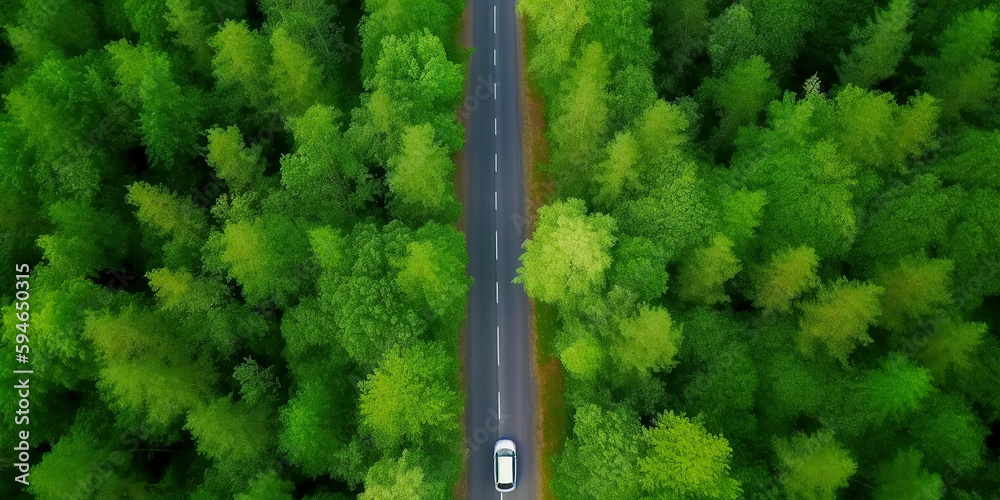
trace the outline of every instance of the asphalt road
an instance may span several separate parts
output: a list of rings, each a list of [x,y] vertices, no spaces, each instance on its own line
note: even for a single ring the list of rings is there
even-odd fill
[[[475,500],[503,498],[507,500],[536,498],[534,387],[527,297],[522,286],[512,284],[526,236],[519,83],[519,43],[514,0],[470,0],[473,53],[470,61],[469,89],[463,110],[468,114],[465,170],[467,247],[469,258],[469,272],[475,281],[471,289],[466,334],[467,429],[469,498]],[[517,448],[517,488],[502,495],[494,490],[492,452],[498,438],[513,439]]]

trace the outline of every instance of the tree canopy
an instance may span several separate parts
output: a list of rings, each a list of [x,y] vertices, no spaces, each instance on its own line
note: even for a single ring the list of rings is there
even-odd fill
[[[93,0],[43,3],[15,1],[0,4],[0,209],[0,260],[4,267],[2,344],[13,353],[23,320],[30,338],[31,380],[31,473],[26,493],[12,480],[0,485],[0,497],[78,498],[397,499],[413,495],[438,500],[453,492],[463,467],[458,344],[470,282],[452,159],[465,137],[457,113],[464,94],[468,52],[456,40],[465,2],[392,0],[347,3],[340,1]],[[3,445],[13,449],[20,425],[5,418]],[[17,281],[30,285],[27,305],[16,299]],[[17,411],[17,398],[2,401],[4,416]],[[5,357],[6,385],[16,363]]]
[[[993,1],[714,0],[523,1],[518,6],[526,21],[527,84],[540,96],[542,119],[527,125],[544,128],[544,149],[535,158],[533,184],[545,193],[516,278],[537,303],[540,366],[561,365],[565,372],[543,374],[546,390],[561,383],[567,428],[552,469],[551,492],[561,500],[725,498],[987,498],[1000,488],[996,464],[1000,394],[997,298],[1000,292],[998,211],[1000,204],[1000,56],[998,10]]]

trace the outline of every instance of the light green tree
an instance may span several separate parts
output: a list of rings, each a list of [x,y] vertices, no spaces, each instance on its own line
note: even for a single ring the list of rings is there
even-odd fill
[[[4,134],[5,176],[32,199],[36,193],[44,200],[73,199],[85,202],[94,199],[104,183],[112,181],[111,175],[115,168],[114,153],[137,136],[133,121],[136,116],[123,106],[118,106],[120,113],[109,116],[105,110],[114,106],[113,80],[107,55],[96,52],[70,59],[49,57],[22,78],[23,82],[5,92]],[[124,132],[109,135],[101,148],[88,147],[87,137],[103,127]]]
[[[328,93],[324,90],[321,67],[305,48],[294,41],[283,28],[279,27],[271,34],[270,41],[272,52],[271,62],[266,74],[271,87],[271,92],[285,117],[298,117],[315,104],[327,104],[329,100]]]
[[[225,180],[232,193],[237,194],[242,193],[257,186],[263,175],[265,167],[265,161],[261,154],[261,146],[245,147],[239,127],[232,126],[225,129],[215,128],[208,131],[208,151],[206,158],[210,166],[214,168],[221,179]]]
[[[423,220],[432,219],[448,222],[456,221],[461,211],[460,204],[455,193],[454,180],[455,166],[449,157],[446,150],[435,142],[435,131],[429,123],[408,127],[403,135],[400,154],[389,160],[390,170],[387,177],[389,186],[400,202],[400,206],[396,211],[398,218]]]
[[[893,95],[874,91],[868,91],[849,85],[838,93],[835,99],[835,116],[832,135],[839,153],[858,165],[876,168],[883,172],[892,173],[902,171],[907,158],[920,155],[936,145],[934,138],[938,125],[939,104],[931,95],[922,94],[913,98],[907,106],[896,106]]]
[[[297,392],[282,409],[280,417],[282,425],[280,448],[288,457],[291,462],[299,466],[310,475],[331,475],[351,484],[358,484],[363,481],[366,465],[364,448],[360,442],[351,438],[357,433],[356,390],[351,384],[341,384],[331,389],[325,379],[333,368],[340,373],[350,373],[349,368],[336,360],[334,364],[312,364],[312,373],[300,369]],[[311,329],[312,325],[301,325]]]
[[[592,335],[588,333],[583,333],[567,347],[559,352],[559,358],[565,368],[572,376],[589,381],[594,379],[597,375],[602,373],[607,356],[599,341]]]
[[[230,397],[226,396],[194,409],[187,416],[185,429],[190,432],[197,444],[198,451],[214,461],[218,469],[226,475],[235,478],[251,477],[270,464],[267,457],[277,443],[273,417],[268,408],[253,408],[242,402],[233,403]]]
[[[145,498],[142,491],[149,486],[139,479],[132,477],[127,471],[130,462],[128,454],[115,448],[115,442],[89,431],[78,424],[72,427],[54,443],[51,450],[43,455],[41,461],[31,469],[28,491],[36,498],[43,500],[54,500],[66,497],[66,491],[87,492],[92,495],[110,498]]]
[[[404,255],[392,264],[399,269],[395,280],[402,291],[416,304],[425,304],[428,309],[447,326],[460,324],[465,315],[467,295],[471,281],[464,273],[467,262],[464,235],[452,227],[431,222],[419,229],[414,235],[416,240],[407,244]]]
[[[809,436],[799,433],[786,440],[778,440],[775,444],[775,450],[783,470],[781,481],[785,492],[791,500],[832,500],[836,498],[837,491],[847,485],[849,479],[857,471],[857,464],[846,449],[836,441],[831,431],[820,431]]]
[[[438,346],[429,344],[417,344],[401,350],[396,349],[388,351],[379,366],[359,387],[361,391],[359,406],[362,426],[369,432],[378,446],[387,451],[408,443],[439,442],[453,442],[460,430],[460,417],[462,409],[462,397],[454,388],[457,372],[449,355]]]
[[[735,139],[738,129],[742,126],[756,124],[761,114],[769,102],[779,97],[779,90],[772,77],[771,67],[761,56],[752,56],[731,66],[721,77],[706,80],[702,90],[712,102],[719,116],[719,124],[713,139],[715,145],[719,148],[729,148]]]
[[[720,302],[727,302],[729,298],[724,289],[725,283],[734,277],[741,269],[740,262],[733,253],[733,242],[725,236],[720,234],[715,236],[708,246],[697,248],[682,260],[677,276],[677,290],[678,296],[687,301],[709,305]]]
[[[58,54],[62,56],[74,56],[84,53],[87,49],[99,49],[99,22],[100,14],[93,4],[81,4],[73,5],[60,3],[48,5],[32,2],[19,2],[9,5],[11,19],[0,19],[11,21],[4,24],[7,39],[22,61],[31,64],[41,63],[48,54]]]
[[[637,183],[640,172],[638,165],[640,158],[639,144],[630,131],[618,134],[608,146],[607,151],[607,159],[598,165],[596,175],[599,191],[594,201],[602,207],[613,207],[626,188],[634,188]]]
[[[371,172],[351,154],[351,147],[340,130],[341,113],[335,108],[316,104],[308,109],[303,116],[291,120],[289,126],[295,138],[295,151],[281,158],[281,182],[288,197],[285,208],[289,213],[309,219],[316,219],[337,227],[342,227],[353,221],[366,203],[370,201],[375,191]]]
[[[89,317],[83,332],[84,337],[93,342],[101,361],[100,376],[98,386],[102,392],[121,412],[119,419],[139,425],[146,423],[151,432],[163,432],[178,421],[185,413],[206,403],[216,378],[213,368],[206,358],[196,358],[187,351],[177,333],[157,315],[133,306],[125,309],[119,314],[105,312]]]
[[[647,238],[670,260],[675,258],[685,250],[709,239],[716,215],[708,206],[709,198],[696,164],[688,160],[676,160],[664,159],[654,166],[653,178],[649,180],[649,194],[633,200],[625,200],[612,212],[625,234]]]
[[[858,233],[858,216],[854,201],[856,167],[838,155],[835,146],[825,141],[810,144],[803,149],[797,146],[781,147],[761,137],[772,148],[777,149],[772,153],[756,153],[759,159],[746,164],[742,159],[734,159],[735,169],[746,176],[750,189],[765,189],[768,202],[763,209],[763,214],[758,231],[758,240],[764,252],[773,253],[788,247],[806,246],[814,249],[820,259],[841,258],[849,251]]]
[[[539,37],[538,43],[533,48],[528,59],[530,72],[537,79],[541,88],[554,95],[563,76],[570,65],[576,50],[581,31],[590,21],[591,2],[584,0],[574,0],[567,2],[560,0],[526,0],[517,4],[517,10],[534,24]]]
[[[48,208],[49,219],[54,227],[52,231],[39,237],[37,243],[47,263],[46,273],[53,286],[67,279],[87,276],[92,277],[98,269],[121,258],[125,249],[115,243],[121,240],[116,238],[115,228],[125,227],[121,217],[116,213],[98,209],[90,203],[79,200],[69,199],[52,203]]]
[[[954,265],[946,259],[931,259],[924,256],[913,256],[901,258],[895,268],[883,268],[874,278],[873,283],[883,288],[884,292],[880,299],[881,314],[877,323],[897,333],[905,333],[912,322],[930,314],[940,307],[950,303],[951,274]]]
[[[558,459],[556,467],[557,473],[553,478],[553,490],[560,498],[626,500],[636,500],[640,498],[638,461],[643,437],[642,428],[638,416],[623,408],[604,410],[592,404],[585,404],[575,411],[572,435],[566,442],[565,449]]]
[[[677,363],[675,356],[682,340],[682,331],[679,325],[673,325],[669,312],[660,308],[651,308],[647,306],[642,308],[636,316],[622,321],[620,327],[620,336],[612,342],[610,354],[622,371],[629,372],[638,372],[642,377],[654,371],[667,371]]]
[[[651,24],[651,2],[644,0],[610,0],[602,2],[589,2],[585,10],[590,22],[582,30],[582,39],[600,42],[608,53],[616,68],[624,68],[629,66],[647,68],[652,66],[655,56],[651,42],[653,31]]]
[[[919,346],[917,355],[923,365],[928,367],[934,375],[936,380],[945,380],[947,374],[952,370],[963,370],[969,368],[973,361],[976,350],[984,341],[988,328],[985,323],[948,319],[938,323],[926,338],[926,344]]]
[[[226,95],[240,103],[245,103],[261,111],[268,109],[273,98],[266,80],[260,76],[265,75],[271,60],[271,53],[268,40],[256,31],[249,29],[245,21],[226,21],[217,32],[208,42],[215,52],[212,61],[212,70],[219,87],[227,90]]]
[[[382,42],[382,51],[373,76],[365,80],[365,88],[371,92],[368,107],[375,133],[382,136],[377,142],[383,144],[385,150],[377,153],[383,161],[398,153],[402,146],[402,139],[407,127],[429,123],[435,132],[435,139],[449,154],[459,150],[464,142],[464,134],[458,121],[456,112],[461,102],[464,85],[464,78],[461,67],[448,59],[441,39],[425,30],[398,36],[394,35],[386,37]]]
[[[631,65],[613,73],[608,89],[609,93],[609,130],[615,132],[622,131],[636,120],[647,109],[656,101],[657,97],[655,88],[653,71],[649,68]]]
[[[754,240],[757,234],[756,229],[761,225],[765,206],[767,202],[767,193],[763,190],[750,191],[744,187],[738,190],[722,189],[720,195],[722,200],[719,212],[719,233],[733,241],[733,253],[742,260],[746,260],[758,244]]]
[[[290,38],[305,49],[317,62],[321,68],[327,87],[337,91],[346,85],[337,77],[344,69],[344,63],[356,56],[358,51],[369,46],[356,47],[348,43],[350,35],[345,34],[344,20],[342,16],[344,12],[341,4],[324,0],[261,0],[258,4],[261,12],[267,17],[262,30],[272,32],[279,28],[284,29]],[[231,15],[231,18],[239,19],[241,16]],[[367,52],[361,56],[367,56]]]
[[[640,484],[650,497],[658,499],[678,498],[737,499],[742,494],[739,482],[730,476],[730,462],[733,452],[725,438],[708,433],[700,423],[694,422],[683,416],[667,411],[657,417],[655,427],[643,431],[643,440],[648,448],[648,453],[639,459]]]
[[[755,55],[762,54],[752,14],[741,2],[730,6],[721,14],[711,21],[711,32],[708,45],[708,53],[710,57],[713,69],[716,74],[723,74],[731,67]]]
[[[880,312],[878,301],[884,290],[876,285],[842,280],[823,288],[816,299],[803,304],[798,341],[800,350],[806,355],[813,356],[820,345],[831,356],[844,362],[851,351],[860,345],[865,345],[872,342],[868,329]]]
[[[210,23],[205,9],[201,7],[197,1],[187,0],[165,0],[167,11],[164,16],[169,30],[175,33],[174,42],[189,51],[195,66],[198,70],[207,74],[211,72],[212,50],[208,42],[212,34],[213,27]]]
[[[563,83],[563,88],[555,109],[548,134],[552,145],[552,156],[549,168],[559,188],[570,195],[579,197],[585,194],[585,186],[600,158],[608,129],[608,98],[607,87],[610,77],[608,58],[600,43],[594,42],[584,48],[575,68]]]
[[[418,452],[410,450],[404,450],[398,458],[389,456],[385,457],[370,468],[365,478],[365,491],[358,496],[358,500],[393,500],[403,498],[417,500],[440,499],[447,487],[431,479],[424,469],[427,465],[427,459]]]
[[[281,215],[267,215],[252,221],[243,221],[227,224],[223,232],[212,235],[206,249],[218,263],[218,267],[242,285],[244,295],[248,301],[255,303],[272,301],[280,305],[288,305],[293,298],[314,285],[316,268],[310,257],[307,235],[297,222]]]
[[[410,294],[401,288],[398,279],[398,267],[393,265],[405,259],[408,244],[414,240],[412,232],[397,220],[381,228],[373,224],[357,224],[349,237],[342,241],[334,232],[324,230],[311,232],[314,254],[322,258],[322,272],[317,283],[321,310],[331,315],[339,331],[336,339],[356,362],[369,369],[376,367],[387,349],[412,345],[425,335],[434,320],[428,301],[416,288],[410,288]],[[448,269],[452,276],[465,274],[463,269]],[[338,257],[336,247],[343,253]],[[440,262],[450,262],[446,257]],[[417,285],[416,281],[407,285]]]
[[[539,218],[533,237],[524,243],[525,252],[520,258],[522,263],[514,282],[523,284],[527,293],[537,300],[565,306],[573,306],[585,295],[601,288],[604,283],[604,273],[611,265],[610,250],[615,241],[613,234],[615,223],[612,218],[599,214],[587,215],[584,202],[576,198],[544,206],[538,210]]]
[[[360,29],[362,68],[362,77],[366,79],[371,78],[376,71],[376,66],[384,58],[385,40],[389,37],[424,31],[441,40],[451,41],[456,39],[458,22],[466,5],[462,0],[435,0],[427,2],[415,3],[411,0],[373,0],[365,3],[366,14],[362,21]],[[281,8],[276,10],[285,11],[284,5],[279,4]]]
[[[817,272],[819,261],[814,250],[808,247],[802,247],[784,249],[772,255],[770,262],[754,274],[755,288],[754,305],[770,311],[789,312],[794,301],[798,299],[805,293],[817,287],[819,283]]]
[[[197,207],[190,199],[186,199],[169,192],[162,186],[152,186],[144,182],[138,182],[128,187],[127,202],[135,207],[135,215],[147,230],[153,242],[162,244],[164,264],[174,269],[195,269],[199,264],[199,253],[208,236],[208,222],[205,212]]]
[[[119,84],[119,91],[126,102],[135,102],[139,110],[139,130],[142,135],[142,141],[154,166],[169,170],[179,170],[187,167],[187,163],[199,149],[199,140],[203,132],[202,123],[208,109],[203,92],[196,87],[184,84],[168,54],[145,46],[132,46],[123,40],[109,45],[108,50],[116,67],[116,74]]]
[[[688,118],[676,104],[668,103],[662,100],[657,100],[639,117],[635,125],[635,136],[638,141],[642,155],[641,159],[649,164],[654,164],[665,156],[670,155],[681,155],[681,148],[689,142],[691,125]]]
[[[271,470],[256,477],[250,484],[249,488],[235,497],[236,500],[255,500],[259,499],[280,500],[290,500],[294,498],[293,493],[296,486],[291,482],[281,478],[276,471]]]

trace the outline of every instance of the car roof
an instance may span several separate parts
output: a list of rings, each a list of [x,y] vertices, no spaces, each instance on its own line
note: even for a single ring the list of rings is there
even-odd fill
[[[509,484],[513,483],[514,465],[514,458],[509,456],[498,457],[498,465],[497,482],[500,484]]]

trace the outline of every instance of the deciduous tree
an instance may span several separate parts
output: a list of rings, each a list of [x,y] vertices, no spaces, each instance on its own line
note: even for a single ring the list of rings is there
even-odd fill
[[[398,218],[405,220],[438,220],[444,222],[456,222],[461,210],[453,182],[455,166],[449,157],[445,149],[434,141],[435,131],[429,123],[408,127],[403,135],[400,153],[389,161],[390,169],[387,183],[397,197],[400,206],[394,210]]]
[[[585,205],[582,200],[571,199],[539,208],[539,219],[533,238],[524,243],[525,252],[520,258],[522,265],[514,282],[523,284],[530,295],[545,302],[573,307],[586,294],[599,290],[604,284],[604,273],[612,265],[610,252],[615,240],[613,233],[616,224],[613,219],[601,214],[587,215]]]
[[[998,14],[994,8],[968,11],[956,17],[935,40],[938,50],[937,56],[922,56],[915,60],[925,71],[923,83],[925,90],[942,101],[943,116],[951,121],[957,119],[962,112],[977,113],[986,110],[991,98],[997,94],[998,64],[993,58],[996,52],[993,45],[998,29]]]
[[[836,441],[831,431],[820,431],[808,436],[800,432],[789,439],[775,442],[775,449],[783,468],[781,480],[786,494],[790,499],[817,500],[834,500],[838,490],[848,485],[849,478],[857,471],[857,464],[846,449]]]
[[[282,26],[272,32],[270,39],[272,52],[271,63],[268,68],[267,77],[271,87],[271,92],[278,103],[282,113],[287,117],[298,117],[315,104],[328,104],[331,99],[323,84],[322,68],[313,56],[302,46],[291,38]]]
[[[874,495],[875,500],[889,500],[901,498],[921,498],[931,500],[939,500],[944,497],[945,486],[940,475],[932,473],[921,467],[922,455],[917,449],[907,449],[899,452],[891,462],[885,462],[880,465],[878,477],[880,485]]]
[[[793,302],[799,298],[805,293],[819,285],[817,270],[819,261],[813,249],[803,246],[796,248],[788,248],[772,255],[770,262],[754,274],[755,290],[754,304],[766,310],[784,312],[789,311]]]
[[[950,261],[942,259],[930,259],[923,256],[903,257],[895,268],[884,268],[878,273],[873,282],[885,290],[879,302],[881,312],[879,323],[893,331],[904,333],[914,320],[918,320],[950,302],[950,274],[954,268]]]
[[[639,487],[638,463],[643,435],[638,416],[622,408],[604,410],[592,404],[576,408],[572,436],[567,440],[565,449],[559,458],[556,467],[558,472],[553,481],[553,489],[559,498],[629,500],[641,498]]]
[[[740,483],[732,478],[729,473],[732,450],[725,439],[708,433],[701,424],[667,411],[657,417],[656,426],[643,432],[643,440],[649,448],[647,454],[639,459],[638,469],[641,473],[640,482],[645,490],[654,498],[690,498],[735,499],[741,495]]]
[[[851,83],[863,88],[869,88],[892,76],[910,46],[911,35],[907,29],[914,12],[913,0],[892,0],[886,8],[877,10],[874,17],[870,18],[864,27],[856,26],[852,29],[850,38],[854,44],[850,54],[840,53],[841,63],[837,70],[842,83]]]
[[[548,134],[553,148],[550,169],[559,189],[571,196],[581,197],[586,194],[585,187],[594,166],[599,162],[608,129],[608,98],[607,87],[610,77],[608,58],[600,42],[593,42],[584,48],[575,68],[568,79],[563,82],[563,91],[556,104]]]
[[[677,279],[677,293],[683,300],[705,304],[711,304],[728,301],[729,297],[724,290],[725,283],[734,277],[741,269],[741,264],[733,253],[733,242],[721,234],[715,236],[711,243],[707,246],[696,249],[683,259],[678,270]]]
[[[849,281],[843,279],[820,290],[816,300],[802,304],[803,315],[800,322],[799,343],[800,350],[807,355],[813,355],[821,345],[830,356],[845,362],[847,357],[854,348],[873,342],[867,331],[879,313],[879,299],[883,292],[882,288],[872,284]]]
[[[623,372],[637,372],[641,376],[645,376],[654,371],[667,371],[676,364],[675,356],[682,338],[680,325],[674,325],[668,312],[664,309],[643,307],[635,317],[623,319],[620,328],[620,336],[612,342],[610,354]]]
[[[427,344],[417,344],[401,350],[390,350],[372,375],[360,384],[361,395],[359,403],[361,423],[381,449],[390,450],[409,444],[420,444],[426,442],[453,442],[459,432],[462,398],[454,388],[457,371],[450,356],[438,346]]]

